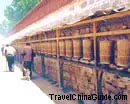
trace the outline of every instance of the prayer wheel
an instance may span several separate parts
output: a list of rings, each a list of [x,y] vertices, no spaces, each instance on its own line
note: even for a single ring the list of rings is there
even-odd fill
[[[41,53],[44,53],[44,42],[42,42],[41,45]]]
[[[59,41],[59,55],[61,56],[65,56],[65,44],[64,40],[60,40],[62,41]]]
[[[81,40],[79,39],[74,39],[73,42],[73,58],[75,59],[79,59],[81,56]]]
[[[52,51],[52,55],[56,55],[57,53],[57,47],[56,47],[57,45],[56,41],[52,41],[51,44]]]
[[[39,54],[41,51],[41,43],[37,43],[38,51]]]
[[[36,43],[34,44],[35,46],[36,54],[38,52],[37,45]]]
[[[130,64],[130,41],[126,39],[121,39],[123,40],[118,40],[117,43],[117,65],[125,67],[128,67]]]
[[[40,43],[40,52],[43,53],[43,43]]]
[[[47,51],[47,49],[46,42],[44,42],[43,45],[43,51],[45,55]]]
[[[51,54],[51,50],[52,50],[51,46],[51,42],[50,41],[46,44],[48,44],[48,54]]]
[[[100,60],[100,64],[110,64],[111,63],[112,51],[112,41],[104,40],[99,42],[99,46]]]
[[[36,43],[37,54],[38,52],[39,54],[39,43]]]
[[[43,52],[42,50],[43,50],[42,46],[43,48],[43,43],[40,43],[40,53],[44,53]]]
[[[37,45],[38,44],[34,43],[34,47],[36,54],[37,52]]]
[[[66,53],[66,57],[71,58],[72,58],[72,40],[65,40],[65,45]]]
[[[83,45],[83,59],[86,60],[92,60],[93,58],[93,54],[94,54],[92,50],[93,50],[93,45],[92,40],[86,39],[85,38],[82,42],[84,43],[82,43]]]
[[[44,44],[45,48],[44,46],[45,50],[45,54],[49,53],[48,52],[48,42],[45,42]]]

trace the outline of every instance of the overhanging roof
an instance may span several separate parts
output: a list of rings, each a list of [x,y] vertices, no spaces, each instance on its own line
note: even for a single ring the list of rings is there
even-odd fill
[[[124,7],[126,8],[130,8],[130,1],[128,0],[123,0],[125,1],[121,3],[122,0],[116,0],[112,2],[109,0],[101,0],[91,3],[91,0],[83,0],[79,1],[76,1],[69,4],[48,15],[43,18],[42,18],[39,20],[28,26],[22,30],[14,34],[13,39],[16,36],[18,39],[18,35],[20,37],[34,33],[40,31],[45,31],[51,29],[57,28],[58,27],[62,27],[63,25],[70,24],[77,22],[84,19],[90,15],[94,14],[96,11],[101,10],[116,9]]]
[[[21,30],[35,22],[42,18],[43,18],[49,14],[66,5],[72,2],[74,0],[41,0],[31,11],[26,14],[28,15],[25,15],[23,19],[18,22],[9,34],[13,34]]]

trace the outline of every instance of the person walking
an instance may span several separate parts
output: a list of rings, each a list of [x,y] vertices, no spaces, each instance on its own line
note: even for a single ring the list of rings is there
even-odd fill
[[[7,44],[5,48],[4,47],[4,52],[8,63],[9,71],[12,72],[14,71],[14,66],[13,68],[15,59],[16,49],[14,47],[8,44]]]
[[[31,67],[33,60],[34,55],[35,56],[34,52],[30,44],[31,43],[26,43],[26,44],[23,48],[22,54],[23,58],[23,64],[24,68],[23,73],[23,77],[25,74],[26,79],[30,80],[32,77],[32,72]]]

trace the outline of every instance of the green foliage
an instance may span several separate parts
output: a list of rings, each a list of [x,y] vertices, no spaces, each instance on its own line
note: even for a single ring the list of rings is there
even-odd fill
[[[23,18],[29,10],[33,8],[39,1],[40,0],[13,0],[12,4],[5,9],[5,15],[10,21],[17,22]]]
[[[41,0],[12,0],[14,1],[10,4],[12,5],[7,6],[4,12],[4,14],[8,20],[2,21],[4,22],[0,24],[0,32],[5,30],[5,34],[6,33],[11,30],[13,26],[25,16],[30,10],[31,9]]]
[[[4,20],[0,25],[0,34],[7,35],[10,29],[11,31],[12,27],[13,29],[14,23],[10,22],[12,21]]]

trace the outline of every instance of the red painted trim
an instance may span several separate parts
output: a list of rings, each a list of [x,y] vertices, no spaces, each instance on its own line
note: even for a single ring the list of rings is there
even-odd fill
[[[15,33],[23,29],[29,25],[41,19],[42,18],[43,18],[47,15],[53,12],[67,4],[71,3],[73,0],[42,0],[39,4],[34,7],[22,20],[17,23],[15,27],[14,27],[10,33],[11,34]]]

